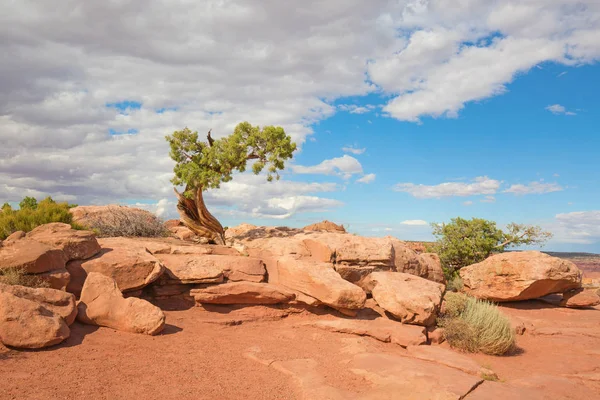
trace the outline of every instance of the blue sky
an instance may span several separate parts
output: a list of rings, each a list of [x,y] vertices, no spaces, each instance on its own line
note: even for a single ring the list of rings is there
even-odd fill
[[[502,226],[510,222],[538,224],[556,235],[546,249],[600,252],[599,152],[600,3],[596,0],[504,0],[467,0],[456,2],[441,0],[327,0],[327,10],[321,0],[288,3],[259,0],[204,1],[160,0],[117,2],[44,2],[25,0],[8,4],[0,15],[0,51],[6,56],[0,66],[0,201],[18,202],[23,196],[46,197],[82,204],[129,204],[149,209],[164,218],[177,217],[171,180],[173,165],[164,136],[186,126],[201,133],[211,129],[215,138],[230,134],[238,122],[282,126],[301,147],[277,183],[267,183],[264,175],[242,174],[205,196],[211,210],[228,226],[246,222],[264,225],[302,226],[325,218],[348,226],[350,231],[364,235],[393,235],[406,240],[431,240],[429,223],[449,221],[453,216],[490,218]]]
[[[599,118],[600,65],[573,67],[547,63],[534,68],[508,85],[506,93],[483,101],[468,103],[457,118],[422,118],[421,123],[403,122],[385,116],[381,110],[387,99],[377,95],[338,99],[335,105],[376,106],[364,113],[338,112],[333,116],[314,125],[315,133],[296,156],[295,163],[312,166],[325,159],[348,154],[359,160],[366,174],[376,174],[375,180],[368,184],[355,183],[356,178],[337,180],[345,189],[327,197],[341,201],[345,205],[314,217],[297,218],[296,226],[321,217],[349,225],[349,230],[366,235],[395,234],[406,240],[431,240],[429,225],[402,225],[403,221],[445,222],[457,216],[486,218],[496,221],[501,226],[513,222],[541,225],[552,231],[556,214],[598,210],[600,194],[600,145]],[[393,190],[398,183],[412,183],[432,186],[447,182],[468,183],[483,176],[503,182],[493,195],[456,195],[450,190],[447,196],[423,198]],[[547,246],[551,250],[600,252],[600,245],[555,242]],[[539,183],[541,193],[517,194],[503,192],[513,185],[531,186],[532,182]],[[324,181],[328,179],[318,174],[296,176],[292,174],[291,179]],[[358,155],[341,149],[348,147],[365,151]],[[561,105],[566,111],[555,110],[552,105]],[[230,223],[235,224],[240,220],[231,219]]]

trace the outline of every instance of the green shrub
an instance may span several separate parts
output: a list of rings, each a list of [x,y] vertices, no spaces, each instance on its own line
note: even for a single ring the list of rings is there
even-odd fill
[[[0,240],[3,240],[11,234],[17,231],[23,231],[28,232],[41,225],[54,222],[60,222],[69,224],[76,229],[81,229],[81,227],[72,221],[72,215],[69,211],[69,205],[66,203],[58,203],[49,197],[37,203],[35,200],[35,207],[33,206],[34,202],[26,199],[33,199],[31,198],[26,198],[21,202],[24,207],[18,210],[13,210],[9,207],[4,207],[0,213]]]
[[[461,277],[457,274],[456,273],[452,275],[452,277],[448,282],[446,286],[446,290],[450,292],[458,292],[462,291],[464,284],[463,286],[463,281]]]
[[[428,247],[428,251],[438,253],[447,280],[451,280],[456,271],[463,267],[483,261],[492,254],[502,252],[508,248],[526,245],[542,245],[553,236],[550,232],[543,231],[541,227],[514,223],[508,224],[505,230],[498,228],[495,222],[478,218],[468,220],[458,217],[453,219],[448,223],[432,223],[433,234],[437,239],[436,243]]]
[[[0,270],[0,283],[11,285],[17,285],[31,287],[36,288],[49,287],[49,282],[42,279],[35,275],[28,275],[24,269],[18,268],[10,268],[8,269]]]
[[[480,352],[493,355],[501,355],[510,350],[515,345],[515,335],[508,318],[492,303],[480,300],[458,293],[446,292],[444,313],[438,324],[444,328],[444,335],[450,346],[469,352]]]

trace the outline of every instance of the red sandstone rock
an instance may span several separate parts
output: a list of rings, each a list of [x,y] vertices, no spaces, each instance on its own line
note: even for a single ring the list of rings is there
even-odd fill
[[[27,234],[28,238],[48,245],[63,250],[67,258],[67,261],[79,259],[87,259],[99,253],[100,251],[100,246],[93,232],[89,231],[79,230],[72,229],[69,224],[59,223],[51,223],[43,225],[37,227]]]
[[[481,262],[461,269],[460,273],[466,293],[477,298],[500,302],[533,299],[554,293],[560,293],[581,287],[582,273],[572,262],[555,257],[536,251],[525,251],[496,254]]]
[[[333,268],[331,264],[308,261],[297,260],[288,257],[284,257],[279,259],[277,263],[278,275],[278,283],[291,289],[296,290],[315,298],[325,304],[335,308],[350,309],[359,309],[364,306],[366,299],[366,295],[361,288],[343,279]]]
[[[36,274],[65,268],[66,256],[62,250],[28,238],[23,238],[13,241],[4,241],[0,247],[0,269],[22,269],[28,273]]]
[[[160,333],[165,326],[165,316],[161,309],[144,300],[133,297],[125,299],[114,280],[100,273],[90,272],[83,287],[78,305],[78,321],[88,324],[108,327],[122,331],[152,335]]]
[[[189,292],[198,303],[219,304],[271,304],[286,303],[292,301],[295,297],[293,293],[277,286],[264,283],[246,282],[231,282],[224,284],[211,286],[201,289],[194,289]]]
[[[58,290],[46,288],[33,288],[15,285],[6,285],[0,283],[0,292],[4,293],[8,293],[18,297],[34,301],[42,306],[46,309],[63,318],[68,325],[71,325],[74,321],[77,313],[76,302],[73,294]]]
[[[69,327],[62,317],[54,313],[35,301],[23,297],[19,297],[11,293],[4,291],[0,291],[0,341],[6,345],[19,348],[37,349],[54,345],[59,343],[69,337],[70,333]]]
[[[363,284],[367,290],[371,291],[374,300],[384,309],[404,323],[428,326],[434,324],[441,304],[444,285],[412,275],[398,272],[373,272]]]

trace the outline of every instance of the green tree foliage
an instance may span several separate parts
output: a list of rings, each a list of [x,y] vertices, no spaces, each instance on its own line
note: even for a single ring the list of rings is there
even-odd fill
[[[509,224],[504,231],[497,227],[495,222],[478,218],[467,220],[459,217],[452,219],[450,223],[432,224],[433,232],[437,239],[431,250],[437,253],[440,257],[443,267],[448,279],[452,278],[455,272],[461,268],[484,260],[492,254],[502,252],[507,248],[525,245],[542,245],[552,237],[552,233],[543,231],[541,227],[514,223]]]
[[[197,133],[186,128],[165,137],[170,145],[170,156],[176,163],[174,170],[175,176],[172,180],[173,184],[205,189],[214,188],[219,188],[221,183],[231,181],[233,171],[245,172],[249,160],[255,160],[252,166],[253,173],[258,174],[267,166],[268,170],[267,180],[279,179],[278,171],[283,169],[285,160],[291,158],[293,153],[296,149],[296,145],[281,127],[269,126],[262,127],[254,126],[247,122],[238,123],[232,135],[219,139],[212,139],[209,132],[208,141],[200,141]]]
[[[12,211],[12,209],[11,205],[7,202],[5,202],[2,206],[0,210],[3,211]]]
[[[43,200],[38,203],[36,199],[27,196],[21,203],[21,207],[18,211],[3,207],[3,211],[0,214],[0,240],[4,240],[8,236],[17,231],[22,231],[29,232],[37,226],[53,222],[61,222],[71,224],[74,228],[79,229],[80,227],[72,221],[72,215],[69,211],[69,207],[67,203],[57,203],[50,197]],[[35,203],[35,207],[31,206]]]
[[[267,180],[279,179],[279,171],[284,169],[285,160],[290,159],[296,149],[296,145],[281,127],[267,126],[262,128],[244,122],[237,125],[231,135],[215,140],[209,130],[206,141],[199,140],[197,132],[193,132],[187,128],[165,137],[170,145],[170,156],[176,163],[172,183],[177,186],[185,185],[184,196],[175,190],[178,200],[177,206],[181,221],[198,236],[204,237],[217,244],[225,244],[224,230],[221,224],[208,210],[203,199],[203,191],[212,188],[219,188],[221,183],[231,181],[234,171],[244,172],[251,160],[252,171],[257,175],[267,167]]]
[[[36,209],[38,205],[36,199],[30,196],[26,197],[21,201],[19,205],[20,209],[24,209],[28,208],[34,210]]]

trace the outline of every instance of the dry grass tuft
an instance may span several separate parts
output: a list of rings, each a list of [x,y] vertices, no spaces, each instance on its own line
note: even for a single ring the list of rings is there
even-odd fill
[[[9,269],[0,270],[0,283],[11,285],[17,285],[35,288],[46,288],[50,286],[48,281],[41,279],[35,275],[30,275],[26,273],[24,269],[18,268],[7,268]]]
[[[494,304],[457,293],[447,293],[444,316],[440,319],[440,324],[444,329],[445,338],[451,346],[469,352],[480,352],[493,355],[501,355],[509,351],[515,345],[515,334],[507,317]]]

